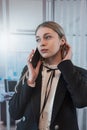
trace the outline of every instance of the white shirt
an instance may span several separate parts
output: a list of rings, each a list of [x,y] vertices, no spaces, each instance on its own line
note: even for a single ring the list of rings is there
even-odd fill
[[[43,111],[40,116],[39,125],[39,130],[49,130],[51,119],[53,104],[56,90],[60,75],[61,72],[59,70],[55,70],[55,77],[53,78],[52,85],[51,87],[49,96],[47,102]],[[41,111],[43,106],[45,95],[47,82],[48,82],[49,77],[51,73],[52,72],[48,72],[47,74],[47,71],[48,69],[44,67],[43,66],[42,77],[42,83],[41,98]],[[52,68],[57,68],[57,66],[56,65],[52,65],[48,67],[50,68],[54,69]],[[49,85],[48,87],[48,92],[49,90]]]

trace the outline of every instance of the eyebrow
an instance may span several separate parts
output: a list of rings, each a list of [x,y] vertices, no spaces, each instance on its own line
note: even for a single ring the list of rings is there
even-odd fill
[[[51,34],[52,33],[45,33],[44,36]],[[40,37],[38,36],[37,34],[36,38]]]

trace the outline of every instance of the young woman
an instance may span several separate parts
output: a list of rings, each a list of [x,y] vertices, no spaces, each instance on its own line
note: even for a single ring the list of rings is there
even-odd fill
[[[72,55],[72,51],[70,46],[67,42],[66,37],[63,30],[61,26],[55,22],[51,21],[48,21],[43,23],[38,26],[35,33],[36,37],[37,47],[36,51],[32,50],[32,51],[28,58],[28,62],[27,66],[24,67],[20,80],[17,86],[16,87],[16,91],[15,93],[9,102],[9,108],[10,114],[13,119],[17,120],[21,119],[17,125],[17,130],[79,130],[77,121],[76,108],[81,108],[87,106],[87,70],[84,69],[76,66],[72,63],[71,59]]]

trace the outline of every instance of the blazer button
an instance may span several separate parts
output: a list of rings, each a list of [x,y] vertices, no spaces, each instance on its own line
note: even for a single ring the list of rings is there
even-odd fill
[[[24,122],[26,120],[25,116],[23,116],[22,119]]]
[[[58,130],[59,129],[59,125],[55,125],[55,130]]]

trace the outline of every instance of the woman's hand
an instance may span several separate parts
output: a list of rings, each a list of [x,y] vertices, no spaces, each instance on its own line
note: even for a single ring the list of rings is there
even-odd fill
[[[65,50],[62,50],[66,52],[63,52],[64,54],[62,61],[67,60],[71,60],[72,56],[72,51],[71,46],[67,43],[63,44],[65,45]]]
[[[34,54],[34,50],[33,49],[28,58],[28,65],[29,77],[27,81],[27,83],[28,85],[33,84],[34,84],[39,72],[40,67],[41,63],[41,61],[38,61],[36,68],[34,68],[31,62]]]

